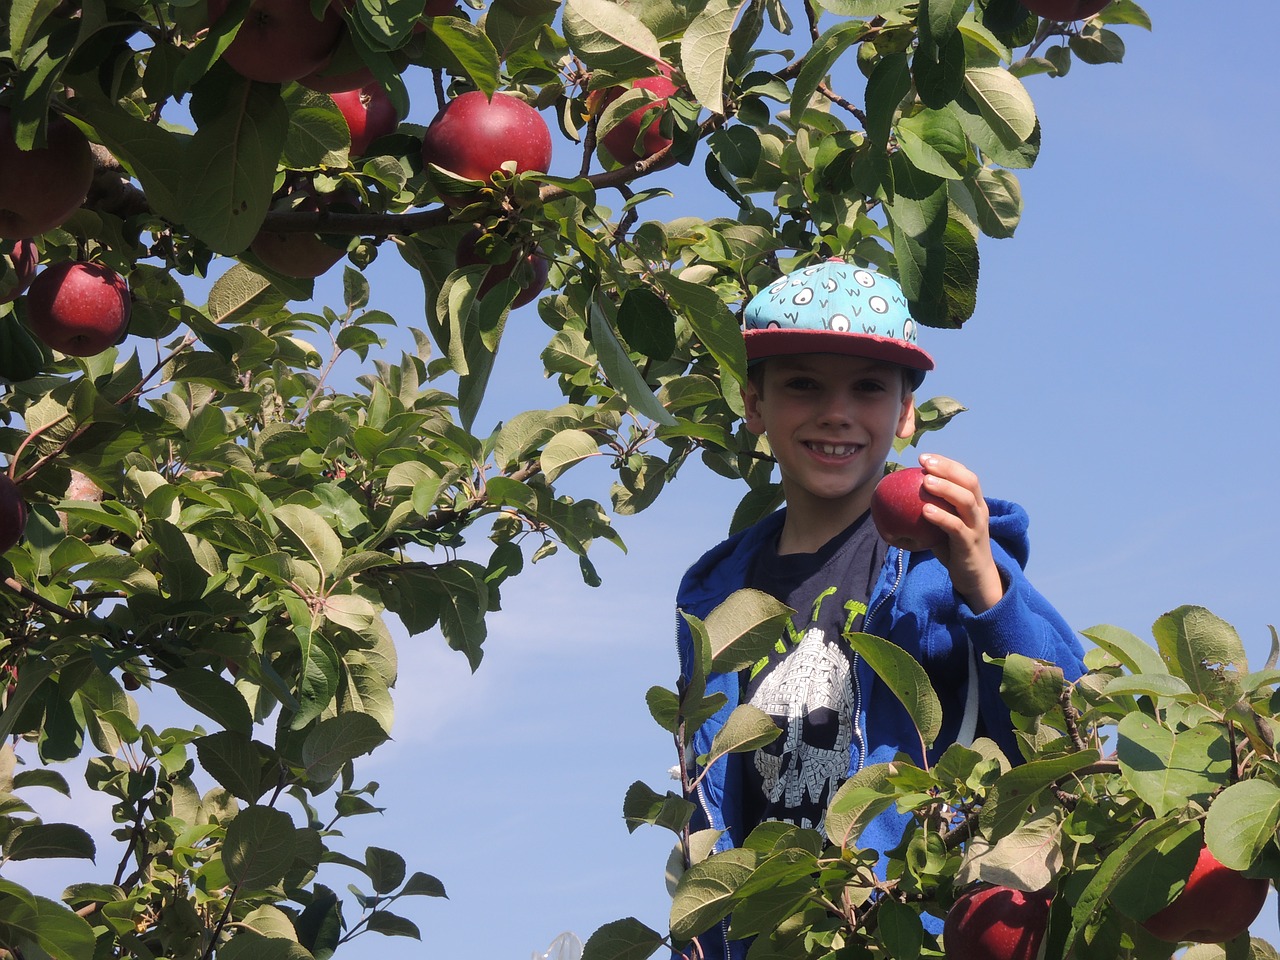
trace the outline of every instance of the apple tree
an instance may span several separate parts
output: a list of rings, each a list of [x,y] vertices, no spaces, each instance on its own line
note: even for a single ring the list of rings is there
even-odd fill
[[[8,675],[0,718],[0,848],[4,861],[105,856],[117,865],[110,883],[74,883],[57,897],[0,878],[0,947],[19,957],[325,956],[362,933],[419,936],[402,905],[445,888],[392,849],[345,850],[334,826],[374,809],[357,763],[390,736],[397,665],[392,620],[411,634],[436,633],[477,668],[505,580],[563,549],[593,583],[592,544],[621,542],[609,518],[643,511],[692,459],[746,485],[733,525],[747,525],[780,502],[767,451],[739,425],[744,361],[735,310],[782,271],[830,255],[875,265],[899,278],[920,323],[959,328],[978,297],[978,237],[1010,238],[1023,212],[1016,172],[1036,162],[1041,132],[1025,79],[1122,59],[1124,29],[1150,26],[1136,2],[962,1],[496,0],[463,7],[432,0],[197,0],[182,2],[20,0],[0,25],[0,451],[0,666]],[[934,827],[947,809],[976,812],[992,845],[1031,818],[1014,802],[994,832],[985,826],[1001,763],[975,749],[936,767],[851,785],[884,801],[903,785]],[[534,299],[548,339],[540,358],[565,402],[493,425],[479,414],[511,308]],[[1236,780],[1268,784],[1263,735],[1235,737],[1259,711],[1263,680],[1229,702],[1133,688],[1125,694],[1173,733],[1202,722],[1262,759],[1230,766]],[[1030,753],[1056,772],[1035,789],[1064,794],[1108,701],[1078,685],[1070,700],[1026,707]],[[73,789],[58,765],[72,762],[113,805],[112,853],[76,824],[47,822],[29,788]],[[944,908],[964,832],[921,834],[900,891],[939,890]],[[371,309],[367,266],[394,257],[422,283],[423,309]],[[830,882],[826,854],[811,837],[769,840],[794,860],[787,883]],[[615,477],[593,500],[557,492],[557,480],[589,459],[609,462]],[[626,925],[594,939],[596,955],[630,955],[668,939]],[[191,712],[179,727],[142,716],[136,690],[164,690]],[[679,803],[636,794],[626,816],[682,829]],[[684,939],[729,900],[693,910],[685,879],[669,938]],[[687,690],[655,711],[672,732],[687,731],[703,709]],[[333,861],[361,871],[365,887],[344,901],[317,876]],[[1142,808],[1116,801],[1077,829],[1128,831]],[[804,930],[876,938],[890,925],[800,918]],[[912,937],[908,900],[867,889],[868,903]],[[306,310],[318,276],[342,272],[342,303]],[[922,430],[941,428],[961,408],[942,397],[921,405]],[[657,198],[686,189],[688,216],[648,217]],[[1263,845],[1215,848],[1236,867]],[[683,837],[680,860],[700,870],[696,838]],[[711,193],[731,215],[696,215]],[[1099,796],[1125,796],[1116,779],[1096,782]],[[797,915],[774,905],[758,929]],[[1052,737],[1057,710],[1076,732]],[[829,868],[855,872],[857,853]],[[1121,874],[1098,859],[1095,876]]]

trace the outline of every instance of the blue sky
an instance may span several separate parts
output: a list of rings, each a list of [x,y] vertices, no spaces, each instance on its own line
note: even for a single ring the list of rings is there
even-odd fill
[[[970,409],[927,445],[974,468],[988,494],[1021,501],[1032,517],[1031,578],[1077,629],[1110,622],[1146,637],[1157,616],[1183,603],[1202,604],[1237,626],[1255,667],[1268,655],[1268,624],[1280,621],[1274,575],[1280,520],[1268,501],[1279,469],[1271,370],[1280,349],[1274,296],[1280,192],[1272,166],[1279,151],[1273,65],[1247,42],[1230,53],[1196,4],[1152,4],[1154,33],[1121,27],[1129,51],[1123,66],[1076,67],[1065,80],[1028,79],[1043,126],[1043,150],[1035,169],[1020,173],[1026,213],[1014,239],[983,242],[978,312],[962,332],[923,331],[923,343],[940,363],[919,394],[953,396]],[[401,662],[394,741],[359,768],[358,778],[381,781],[375,800],[387,813],[352,823],[346,853],[360,858],[366,843],[391,847],[445,883],[450,900],[418,900],[406,906],[433,956],[526,957],[566,929],[585,937],[602,923],[632,915],[661,930],[669,904],[662,878],[671,835],[652,827],[628,834],[621,818],[622,795],[635,779],[665,791],[675,751],[644,706],[646,688],[675,683],[673,593],[683,568],[723,534],[743,488],[693,464],[649,511],[617,521],[629,553],[601,543],[592,552],[604,586],[587,588],[566,551],[534,567],[504,588],[504,610],[492,618],[484,662],[474,676],[437,633],[410,638],[397,631]],[[537,359],[550,334],[529,306],[512,315],[477,432],[519,410],[559,402]],[[372,269],[373,305],[417,324],[423,296],[414,274],[388,254]],[[1280,8],[1262,0],[1234,4],[1231,21],[1255,38],[1280,32]],[[680,212],[724,212],[698,175],[699,168],[674,174]],[[25,863],[5,872],[51,893],[85,873]],[[424,947],[413,941],[364,937],[345,956],[417,957]],[[105,840],[111,826],[105,813],[80,800],[62,809]],[[413,88],[415,123],[429,120],[435,101],[426,84]],[[605,473],[588,471],[578,495],[606,497]],[[1272,898],[1254,932],[1280,943]],[[340,889],[358,878],[336,868],[326,881]],[[566,150],[552,166],[567,173],[577,162]],[[108,852],[95,869],[103,880],[115,867]],[[319,302],[340,302],[326,282]]]

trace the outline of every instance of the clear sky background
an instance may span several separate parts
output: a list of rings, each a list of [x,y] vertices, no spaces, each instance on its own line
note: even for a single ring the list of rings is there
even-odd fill
[[[1013,240],[983,241],[978,311],[962,332],[923,331],[922,342],[940,363],[918,396],[950,395],[970,408],[926,446],[974,468],[988,494],[1020,501],[1032,515],[1030,576],[1077,630],[1110,622],[1145,637],[1157,616],[1183,603],[1202,604],[1238,627],[1255,668],[1268,656],[1268,623],[1280,623],[1275,574],[1280,521],[1271,501],[1280,471],[1273,380],[1280,339],[1277,329],[1278,87],[1273,62],[1248,40],[1280,34],[1280,7],[1266,0],[1233,3],[1229,21],[1185,0],[1149,5],[1155,32],[1120,27],[1129,51],[1122,66],[1075,66],[1068,78],[1027,80],[1043,125],[1043,149],[1034,170],[1019,172],[1025,200],[1024,219]],[[599,543],[591,555],[605,584],[584,586],[567,550],[508,582],[477,673],[435,633],[410,638],[396,625],[401,663],[394,741],[360,764],[357,779],[381,782],[375,801],[386,813],[349,822],[344,852],[361,859],[366,843],[394,848],[447,886],[449,900],[414,900],[401,911],[420,925],[425,943],[363,936],[340,957],[472,956],[526,958],[567,929],[585,938],[601,924],[629,915],[664,930],[669,903],[662,876],[673,835],[654,827],[628,834],[621,815],[623,795],[635,779],[665,792],[676,755],[668,737],[648,716],[643,694],[651,685],[673,686],[676,675],[674,589],[686,566],[723,535],[743,488],[692,463],[649,511],[616,521],[629,553]],[[561,400],[537,359],[550,334],[531,305],[512,315],[477,433],[525,408],[553,406]],[[388,253],[370,270],[374,306],[420,326],[423,297],[416,275]],[[70,772],[77,799],[39,804],[50,819],[75,819],[97,834],[102,851],[92,879],[108,880],[115,867],[109,815]],[[722,200],[700,181],[700,164],[668,174],[678,202],[649,216],[725,213]],[[84,867],[26,863],[5,873],[52,896]],[[565,492],[605,499],[608,473],[592,468],[565,477]],[[426,82],[412,87],[414,122],[427,123],[436,106]],[[1253,932],[1280,944],[1273,897]],[[321,876],[339,891],[360,877],[342,867]],[[338,286],[325,280],[316,303],[339,303]],[[565,149],[551,172],[576,170],[577,155]]]

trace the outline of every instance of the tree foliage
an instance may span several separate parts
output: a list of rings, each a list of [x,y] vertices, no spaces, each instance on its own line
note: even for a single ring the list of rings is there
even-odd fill
[[[419,936],[399,910],[403,898],[443,896],[445,886],[389,849],[344,852],[334,825],[377,809],[354,768],[390,736],[397,665],[390,618],[414,635],[436,630],[476,668],[504,580],[563,547],[595,583],[589,549],[597,540],[622,545],[609,517],[643,511],[692,458],[748,487],[733,522],[741,528],[779,502],[767,450],[738,424],[744,359],[735,310],[780,272],[827,255],[848,257],[898,276],[921,323],[961,327],[978,300],[978,236],[1011,237],[1022,213],[1016,172],[1036,162],[1041,131],[1024,78],[1122,58],[1118,25],[1150,26],[1136,3],[1118,0],[1084,24],[1043,21],[1012,0],[833,0],[822,8],[770,0],[504,0],[425,16],[423,0],[358,0],[340,5],[343,32],[330,70],[368,70],[408,119],[359,158],[334,101],[301,84],[246,80],[222,59],[250,8],[239,0],[214,17],[205,3],[28,0],[7,5],[0,79],[16,146],[42,148],[53,116],[69,118],[94,146],[95,179],[83,206],[36,241],[43,264],[91,258],[127,277],[133,306],[127,339],[93,358],[55,354],[32,336],[24,297],[0,305],[0,449],[29,509],[23,540],[0,560],[0,661],[12,680],[4,694],[0,754],[0,842],[5,860],[108,857],[117,865],[111,884],[74,884],[56,901],[0,879],[0,945],[22,957],[324,957],[360,933]],[[538,107],[578,149],[547,173],[502,171],[491,185],[463,182],[421,159],[423,125],[447,98],[469,89],[511,92]],[[536,308],[549,333],[541,359],[565,402],[490,425],[476,422],[522,271],[479,296],[487,266],[457,266],[459,240],[477,227],[491,264],[531,251],[549,262],[549,283]],[[602,107],[589,94],[656,72],[668,68],[680,91],[653,111],[671,146],[625,165],[597,147],[602,135],[650,98],[635,90]],[[342,305],[306,312],[314,284],[274,272],[250,246],[261,232],[308,237],[345,255]],[[79,757],[88,788],[110,797],[117,825],[109,855],[78,825],[44,821],[28,788],[72,789],[55,766]],[[424,308],[393,316],[372,308],[363,269],[377,257],[397,257],[421,279]],[[647,219],[645,206],[675,189],[674,166],[693,166],[735,217]],[[189,724],[156,729],[130,694],[142,686],[168,690],[191,711]],[[593,458],[611,463],[617,479],[594,500],[556,491],[564,473]],[[337,861],[364,874],[353,905],[315,879],[320,865]],[[922,406],[924,428],[943,426],[959,405],[943,397]],[[3,257],[0,291],[16,283],[16,263]],[[708,910],[685,910],[679,931],[692,931]],[[636,934],[626,922],[610,932],[619,944]]]

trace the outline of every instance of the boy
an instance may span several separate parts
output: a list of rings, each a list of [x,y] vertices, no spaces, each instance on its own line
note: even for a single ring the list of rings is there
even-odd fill
[[[886,762],[902,751],[921,762],[919,741],[905,709],[841,637],[849,631],[889,638],[923,664],[943,706],[942,732],[928,759],[932,762],[950,743],[988,736],[1016,763],[1021,758],[1000,693],[1000,670],[982,659],[1015,653],[1054,662],[1072,679],[1083,673],[1083,650],[1064,620],[1030,585],[1021,570],[1027,559],[1026,513],[1014,503],[984,499],[976,475],[959,463],[937,455],[921,455],[927,489],[949,506],[926,505],[925,517],[946,532],[945,543],[932,551],[909,553],[882,541],[869,517],[870,500],[895,438],[914,434],[914,394],[934,360],[916,344],[916,328],[899,285],[890,278],[836,259],[788,274],[754,296],[745,313],[749,381],[744,391],[747,429],[766,436],[779,467],[786,507],[707,552],[684,576],[676,598],[679,610],[704,618],[733,591],[749,586],[769,593],[796,610],[778,651],[742,674],[710,676],[707,692],[723,691],[729,703],[696,734],[689,758],[707,753],[715,733],[738,703],[751,702],[772,716],[784,733],[765,749],[721,758],[696,789],[693,829],[722,829],[716,851],[738,846],[759,822],[778,819],[821,831],[827,802],[843,781],[865,765]],[[899,842],[906,819],[891,810],[876,820],[858,840],[863,848],[887,850]],[[726,924],[698,939],[705,958],[742,957],[748,943],[724,940]],[[686,622],[677,618],[682,679],[687,679],[693,651]]]

